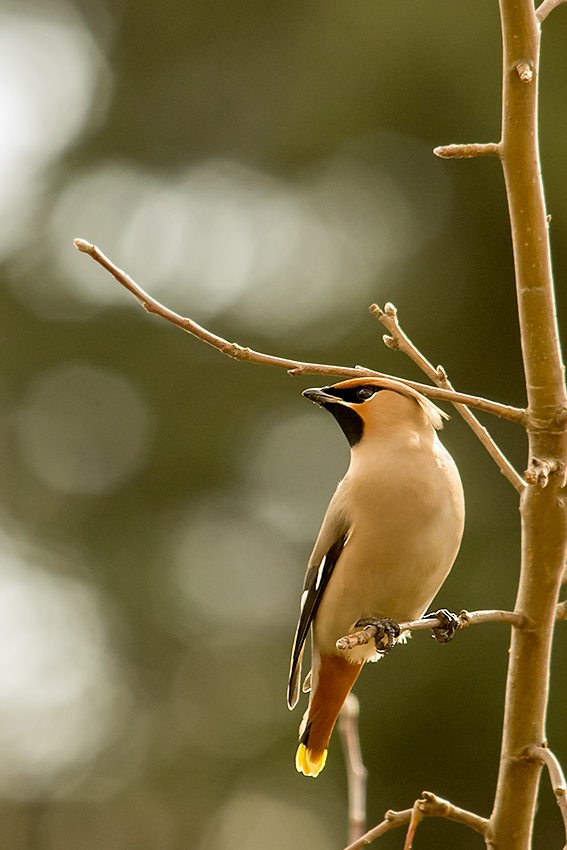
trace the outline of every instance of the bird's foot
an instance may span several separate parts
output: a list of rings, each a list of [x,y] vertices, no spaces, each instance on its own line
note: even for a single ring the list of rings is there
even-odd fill
[[[374,638],[377,652],[384,655],[391,651],[400,635],[400,628],[397,622],[389,618],[384,618],[370,617],[358,621],[355,625],[356,628],[362,628],[372,625],[377,629]]]
[[[437,619],[443,622],[441,626],[432,628],[434,638],[440,643],[447,643],[452,639],[459,626],[459,618],[454,614],[445,609],[441,609],[436,612],[424,615],[423,619]]]

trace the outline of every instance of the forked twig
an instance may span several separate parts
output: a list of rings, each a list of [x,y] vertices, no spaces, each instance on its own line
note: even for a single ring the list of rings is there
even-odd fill
[[[474,612],[468,612],[463,609],[458,616],[457,631],[469,626],[489,622],[504,622],[521,629],[527,628],[528,624],[526,618],[522,615],[514,612],[498,610],[482,610]],[[342,637],[336,642],[336,648],[340,651],[345,651],[360,645],[366,645],[377,635],[378,626],[370,624],[356,632]],[[446,625],[443,620],[431,617],[412,621],[398,623],[401,633],[440,628]]]
[[[345,850],[360,850],[391,829],[411,822],[413,813],[417,810],[421,817],[439,817],[463,824],[480,833],[485,834],[489,821],[485,818],[458,807],[443,799],[438,797],[430,792],[423,792],[422,797],[415,802],[412,808],[398,812],[390,811],[386,812],[383,821],[356,841],[350,844]]]
[[[436,369],[423,355],[400,327],[395,306],[388,302],[383,310],[375,304],[370,307],[370,311],[387,329],[391,336],[384,335],[383,339],[385,344],[390,348],[401,351],[408,355],[431,380],[438,386],[450,390],[454,389],[444,369],[439,365]],[[527,487],[525,482],[506,458],[486,429],[466,405],[454,403],[455,408],[470,427],[499,467],[502,473],[520,494]]]
[[[349,844],[360,838],[366,832],[366,785],[368,772],[362,760],[362,756],[358,729],[359,703],[358,698],[351,692],[347,697],[339,716],[339,732],[342,744],[347,775],[348,793]]]
[[[78,250],[89,255],[114,276],[116,280],[132,293],[148,313],[152,313],[163,318],[236,360],[283,368],[293,375],[315,374],[354,377],[368,376],[403,384],[416,390],[429,398],[444,400],[448,402],[459,402],[523,425],[526,421],[526,411],[478,397],[438,388],[399,378],[361,367],[351,368],[330,365],[309,363],[281,358],[255,351],[228,341],[212,333],[188,318],[181,317],[158,302],[142,289],[124,272],[117,267],[95,246],[82,239],[75,239],[74,244]]]

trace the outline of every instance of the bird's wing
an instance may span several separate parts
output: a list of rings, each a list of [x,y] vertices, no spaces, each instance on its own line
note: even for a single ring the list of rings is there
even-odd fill
[[[299,699],[301,664],[306,638],[331,575],[348,537],[348,523],[342,509],[339,490],[330,503],[307,568],[303,589],[301,604],[301,611],[292,650],[288,692],[288,706],[292,709]]]

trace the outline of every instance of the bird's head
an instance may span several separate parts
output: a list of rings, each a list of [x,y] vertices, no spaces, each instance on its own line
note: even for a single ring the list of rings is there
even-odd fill
[[[335,417],[352,447],[359,443],[363,435],[403,427],[407,425],[416,428],[425,428],[430,431],[442,428],[442,419],[449,417],[428,399],[415,390],[401,383],[388,379],[360,377],[341,382],[331,386],[307,389],[302,392],[305,397],[327,409]]]

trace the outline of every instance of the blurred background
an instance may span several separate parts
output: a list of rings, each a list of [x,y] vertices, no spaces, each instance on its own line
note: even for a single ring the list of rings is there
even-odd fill
[[[0,7],[0,397],[0,841],[4,850],[186,850],[338,850],[346,844],[346,785],[340,743],[335,733],[326,770],[315,782],[298,775],[293,764],[301,707],[291,715],[284,704],[288,664],[305,564],[331,494],[348,463],[348,445],[333,420],[301,398],[302,389],[326,381],[231,361],[165,322],[145,314],[126,291],[72,245],[74,236],[94,242],[163,303],[233,341],[288,358],[369,367],[420,380],[416,367],[381,344],[382,329],[366,308],[374,301],[396,303],[403,327],[434,363],[443,363],[457,388],[515,405],[525,404],[505,196],[499,164],[491,159],[443,162],[432,155],[434,145],[499,139],[501,59],[497,0],[465,2],[345,0],[161,0],[2,0]],[[488,816],[497,775],[509,628],[493,624],[468,630],[444,647],[424,633],[363,674],[356,689],[361,701],[361,739],[369,777],[369,825],[379,822],[386,808],[407,808],[424,788]],[[437,602],[453,610],[513,606],[518,575],[519,527],[516,494],[456,414],[445,427],[444,440],[461,468],[469,516],[461,554]],[[561,319],[566,319],[567,223],[567,97],[567,11],[563,6],[544,25],[541,83],[541,144]],[[567,764],[563,688],[566,629],[558,626],[548,732],[553,751]],[[427,819],[420,827],[414,846],[481,848],[481,837],[455,824]],[[564,840],[560,814],[544,777],[536,830],[538,846],[561,847]],[[516,425],[485,420],[519,471],[525,468],[525,441]],[[400,848],[403,834],[394,830],[378,846]]]

